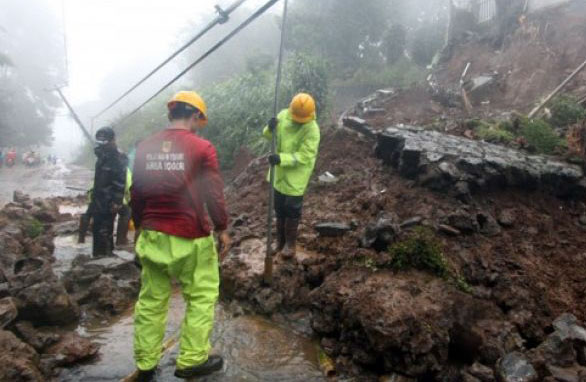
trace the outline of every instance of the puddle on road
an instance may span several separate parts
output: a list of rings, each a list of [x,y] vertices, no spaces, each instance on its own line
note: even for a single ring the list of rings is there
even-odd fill
[[[197,381],[301,381],[308,382],[325,380],[320,372],[317,360],[316,345],[312,340],[258,316],[245,316],[233,317],[220,303],[216,310],[216,321],[212,337],[213,352],[222,355],[225,360],[224,369],[220,372],[204,378],[198,378]],[[132,347],[133,329],[132,308],[127,313],[109,322],[89,323],[78,328],[79,333],[91,339],[100,345],[100,357],[95,361],[64,370],[57,380],[66,382],[81,381],[110,382],[119,381],[134,371],[134,365]],[[56,273],[61,273],[70,267],[72,260],[79,254],[89,255],[91,251],[91,236],[85,244],[77,244],[77,237],[72,235],[55,238]],[[184,310],[184,304],[178,288],[173,295],[170,304],[166,337],[172,336],[180,326]],[[160,382],[181,381],[173,376],[178,345],[162,359],[160,365]],[[130,259],[135,255],[125,251],[116,251],[122,257]]]
[[[233,317],[219,304],[216,310],[216,323],[212,337],[213,353],[224,355],[225,365],[222,371],[204,378],[198,378],[199,381],[325,381],[319,369],[315,344],[310,340],[278,326],[260,317],[248,316]],[[60,381],[72,382],[77,381],[119,381],[134,371],[134,365],[132,355],[132,337],[133,333],[132,310],[110,325],[89,325],[78,330],[83,335],[100,344],[100,359],[91,364],[79,365],[71,369],[64,370],[59,377]],[[166,338],[172,336],[180,325],[184,307],[180,293],[176,291],[171,300]],[[177,344],[174,349],[163,358],[159,366],[160,374],[158,381],[180,381],[173,376],[178,348]]]

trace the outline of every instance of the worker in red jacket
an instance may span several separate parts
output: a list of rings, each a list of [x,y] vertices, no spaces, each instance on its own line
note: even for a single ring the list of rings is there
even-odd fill
[[[218,255],[207,217],[208,213],[220,243],[220,262],[227,253],[230,238],[226,231],[227,219],[223,190],[224,185],[219,170],[215,147],[208,141],[197,136],[195,132],[207,124],[207,108],[202,98],[196,92],[180,91],[169,101],[168,106],[170,124],[166,129],[147,138],[138,145],[133,171],[131,194],[131,206],[134,222],[141,231],[136,246],[136,251],[142,266],[140,295],[135,307],[135,318],[134,351],[140,381],[153,381],[156,368],[161,356],[169,299],[171,292],[171,278],[178,279],[187,306],[181,331],[180,350],[176,364],[175,377],[186,378],[208,374],[221,369],[223,364],[222,356],[209,355],[210,347],[209,338],[213,327],[214,309],[219,293],[219,278]]]

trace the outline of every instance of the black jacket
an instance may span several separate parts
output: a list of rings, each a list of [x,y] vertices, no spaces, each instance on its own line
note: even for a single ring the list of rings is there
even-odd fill
[[[114,148],[106,148],[100,147],[95,150],[97,157],[95,168],[94,186],[92,194],[91,207],[92,213],[112,213],[112,207],[116,205],[121,207],[124,196],[128,159],[126,155]]]

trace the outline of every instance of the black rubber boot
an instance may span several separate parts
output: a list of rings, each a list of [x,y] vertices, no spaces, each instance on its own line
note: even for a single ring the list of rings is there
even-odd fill
[[[174,375],[178,378],[186,379],[198,376],[202,376],[210,374],[217,371],[221,370],[223,366],[223,358],[218,355],[210,355],[207,361],[203,364],[184,369],[176,369]]]
[[[128,227],[130,219],[130,208],[127,206],[123,206],[121,211],[119,212],[118,217],[117,227],[116,234],[116,246],[123,246],[128,245],[128,237],[127,239],[128,231]]]
[[[282,251],[285,246],[286,242],[285,233],[285,218],[277,218],[277,244],[273,252],[273,254],[275,254],[281,251]]]
[[[78,233],[78,243],[80,244],[85,243],[85,238],[89,227],[90,219],[90,215],[86,213],[85,213],[80,216],[80,217]]]
[[[282,253],[283,258],[290,259],[294,257],[296,253],[296,243],[298,232],[298,226],[301,219],[295,219],[287,218],[285,221],[285,235],[286,243]]]
[[[155,382],[156,380],[156,369],[152,369],[146,371],[140,370],[139,369],[138,374],[136,379],[136,382]]]

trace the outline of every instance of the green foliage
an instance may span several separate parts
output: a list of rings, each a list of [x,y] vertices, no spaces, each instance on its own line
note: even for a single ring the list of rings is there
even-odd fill
[[[34,218],[33,218],[24,222],[23,230],[27,237],[31,238],[32,239],[39,237],[44,231],[44,227],[42,223],[38,220]]]
[[[297,53],[286,62],[284,73],[283,90],[281,94],[280,105],[288,105],[293,96],[301,91],[312,95],[316,102],[317,114],[319,116],[326,115],[329,101],[329,84],[328,65],[326,61],[322,58],[304,53]]]
[[[407,36],[407,31],[403,25],[395,24],[389,28],[383,37],[382,46],[383,53],[386,59],[388,64],[393,64],[403,57],[406,48]]]
[[[552,115],[549,121],[554,127],[566,127],[574,124],[586,118],[586,109],[580,105],[574,97],[566,96],[560,96],[553,101],[550,109],[552,114]]]
[[[520,134],[527,140],[528,144],[535,148],[538,153],[551,154],[559,147],[563,146],[565,140],[561,138],[547,122],[541,119],[530,120],[527,118],[523,118],[520,123],[521,129]]]
[[[442,245],[434,234],[429,228],[423,227],[416,227],[408,238],[395,244],[389,248],[390,260],[386,266],[397,271],[413,269],[429,272],[439,277],[452,283],[459,289],[465,292],[470,293],[471,287],[462,276],[451,270],[443,253]]]
[[[208,107],[209,123],[201,134],[215,145],[222,168],[230,168],[233,164],[233,155],[244,145],[257,154],[268,151],[268,143],[262,136],[262,129],[273,114],[275,83],[275,65],[269,64],[267,56],[259,56],[248,61],[249,70],[245,73],[234,76],[230,79],[199,90]],[[319,115],[327,110],[329,86],[327,64],[323,59],[306,54],[296,54],[284,63],[279,108],[287,107],[293,95],[301,91],[308,92],[315,98]],[[124,123],[118,133],[118,143],[123,149],[128,150],[134,145],[135,141],[142,139],[163,128],[168,124],[165,102],[172,96],[174,90],[170,90],[155,99],[134,116]]]
[[[514,140],[514,135],[509,131],[500,127],[499,125],[489,125],[483,124],[475,128],[475,133],[478,138],[487,142],[496,143],[508,143]]]
[[[347,86],[349,85],[371,87],[390,87],[401,88],[424,82],[427,72],[410,61],[406,58],[402,58],[394,64],[385,66],[379,70],[373,70],[372,68],[362,67],[356,71],[351,78],[344,81],[338,81],[338,85]]]
[[[443,254],[441,245],[430,229],[419,227],[414,230],[412,235],[405,240],[394,244],[389,250],[391,255],[390,268],[398,270],[403,270],[412,268],[429,272],[440,277],[445,278],[450,274],[448,266]]]
[[[244,74],[204,90],[202,94],[208,106],[209,122],[202,135],[214,143],[218,151],[219,159],[223,168],[230,167],[233,163],[233,155],[242,146],[247,146],[257,153],[266,149],[266,145],[261,135],[262,129],[272,114],[274,90],[274,73],[270,71]]]
[[[441,49],[444,44],[444,34],[440,25],[434,23],[423,26],[415,32],[411,46],[411,53],[415,63],[423,67],[429,65],[432,61],[437,52]]]

